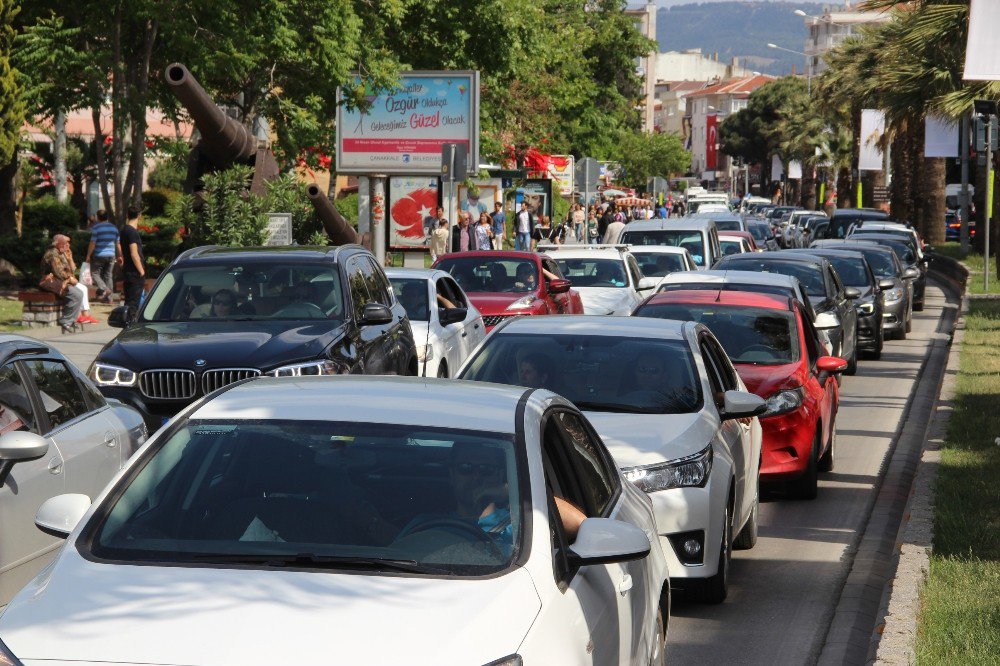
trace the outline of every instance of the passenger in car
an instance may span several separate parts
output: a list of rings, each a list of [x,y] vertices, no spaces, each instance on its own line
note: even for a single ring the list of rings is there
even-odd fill
[[[519,359],[517,368],[518,370],[518,381],[521,385],[533,388],[543,388],[548,386],[552,377],[551,368],[552,364],[550,359],[543,354],[535,352],[527,354]]]

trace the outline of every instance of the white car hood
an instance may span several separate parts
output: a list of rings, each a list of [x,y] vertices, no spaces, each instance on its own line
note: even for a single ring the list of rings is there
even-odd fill
[[[61,553],[58,562],[21,591],[0,619],[0,634],[8,648],[26,664],[95,663],[177,665],[191,666],[308,664],[484,664],[517,651],[541,606],[528,572],[519,568],[495,578],[468,580],[354,573],[112,565],[89,562],[74,551]]]
[[[585,414],[602,439],[620,468],[656,464],[697,453],[706,447],[716,432],[716,425],[705,413],[652,415],[587,411]]]
[[[621,312],[630,313],[632,302],[627,288],[602,287],[573,287],[579,292],[584,308],[584,314],[604,315],[613,312]]]

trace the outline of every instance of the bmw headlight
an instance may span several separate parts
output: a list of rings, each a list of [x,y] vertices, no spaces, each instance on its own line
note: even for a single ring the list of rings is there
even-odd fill
[[[507,308],[508,310],[527,309],[533,306],[534,302],[537,300],[535,295],[531,294],[525,296],[510,304]]]
[[[331,375],[346,374],[349,369],[343,365],[331,360],[323,360],[283,366],[267,372],[266,374],[273,377],[289,377],[310,376]]]
[[[658,464],[628,468],[622,470],[625,478],[641,490],[647,493],[674,488],[685,487],[704,487],[710,474],[713,458],[712,446],[710,445],[703,450],[696,454]]]
[[[887,302],[894,302],[902,299],[904,295],[904,291],[901,287],[897,287],[884,292],[884,300]]]
[[[135,385],[137,380],[137,373],[124,367],[95,362],[92,367],[89,374],[92,380],[99,386],[120,386],[129,387]]]
[[[0,643],[0,666],[23,666],[21,661],[18,660],[9,650],[1,640]]]
[[[771,416],[791,412],[801,406],[804,398],[804,389],[801,387],[793,389],[780,391],[772,395],[766,400],[767,410],[762,416]]]
[[[862,315],[869,315],[873,314],[874,310],[874,304],[870,302],[864,302],[857,305],[857,311]]]
[[[416,348],[417,355],[417,359],[422,362],[432,360],[434,357],[434,351],[432,345],[428,344],[429,345],[418,345]]]

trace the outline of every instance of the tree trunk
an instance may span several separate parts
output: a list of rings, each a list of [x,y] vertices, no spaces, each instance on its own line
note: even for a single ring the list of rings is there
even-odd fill
[[[852,207],[851,200],[851,173],[849,167],[840,167],[837,177],[837,208],[847,208]]]
[[[817,208],[816,202],[817,192],[817,183],[814,167],[803,164],[803,177],[802,181],[800,205],[807,210],[813,210]]]
[[[924,166],[921,187],[924,193],[925,201],[918,224],[918,230],[927,242],[934,246],[944,242],[945,232],[944,224],[946,208],[945,193],[946,167],[945,158],[924,158]]]
[[[0,235],[19,233],[16,216],[17,210],[17,193],[16,178],[18,167],[18,155],[16,149],[10,162],[0,167]]]
[[[92,108],[92,119],[94,126],[95,137],[94,146],[98,177],[104,207],[108,214],[110,219],[116,219],[113,203],[110,195],[107,163],[105,146],[104,144],[105,138],[102,131],[100,121],[100,109],[97,105]]]
[[[914,182],[914,177],[909,160],[912,135],[911,123],[904,123],[897,131],[892,143],[890,158],[893,177],[890,192],[890,209],[892,217],[903,222],[913,222],[913,212],[912,201]]]
[[[857,196],[856,196],[860,173],[859,169],[861,145],[862,140],[861,133],[861,122],[862,110],[860,105],[856,104],[852,106],[851,114],[852,132],[852,147],[851,166],[849,186],[847,194],[847,199],[848,207],[856,207]]]
[[[54,170],[54,186],[55,196],[58,201],[64,203],[68,201],[66,150],[66,114],[61,110],[56,112],[54,121],[55,139],[53,146]]]

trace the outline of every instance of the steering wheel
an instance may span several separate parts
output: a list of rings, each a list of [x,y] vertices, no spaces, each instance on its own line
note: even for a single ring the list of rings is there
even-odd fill
[[[462,531],[487,545],[490,549],[499,553],[497,546],[490,534],[482,530],[479,526],[459,518],[447,516],[429,516],[404,528],[393,541],[397,541],[415,533],[438,528],[457,528]]]
[[[326,318],[326,314],[321,308],[314,304],[309,302],[296,302],[283,307],[273,314],[274,317],[293,317],[316,318]]]

